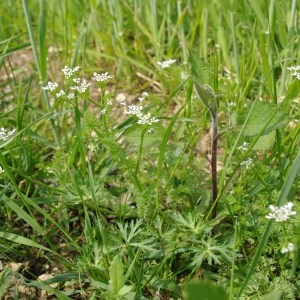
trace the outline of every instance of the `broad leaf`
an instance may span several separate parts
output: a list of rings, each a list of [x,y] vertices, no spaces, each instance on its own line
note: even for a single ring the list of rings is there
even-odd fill
[[[110,278],[109,283],[113,290],[116,296],[119,292],[124,285],[125,281],[124,276],[124,266],[121,259],[117,254],[112,261],[109,271],[110,275]]]
[[[216,95],[214,89],[209,85],[211,80],[212,74],[212,70],[211,66],[207,63],[205,59],[194,53],[190,51],[189,60],[188,60],[190,68],[190,74],[194,84],[196,92],[198,96],[211,113],[211,114],[216,115],[217,111]]]
[[[147,132],[141,133],[144,129],[140,126],[136,127],[135,126],[129,130],[128,130],[124,136],[124,137],[130,144],[135,145],[139,147],[142,139],[142,134],[144,134],[143,139],[143,148],[152,147],[152,146],[161,144],[161,143],[163,139],[164,132],[164,128],[156,123],[154,130],[154,132],[150,133],[146,131]]]
[[[281,299],[282,292],[280,291],[274,291],[270,293],[269,293],[262,298],[262,300],[281,300],[282,298]]]
[[[265,102],[260,102],[255,102],[247,123],[244,130],[244,135],[249,136],[254,136],[259,134],[266,135],[272,131],[281,127],[287,124],[288,119],[286,114],[284,113],[282,109],[277,106],[274,106],[270,104]]]
[[[266,135],[260,136],[260,137],[254,146],[253,149],[254,150],[264,151],[269,149],[273,146],[275,139],[275,131],[272,131],[272,132]]]
[[[212,75],[212,70],[211,66],[207,63],[205,59],[201,57],[197,54],[190,51],[188,61],[190,68],[190,73],[192,78],[195,83],[199,85],[210,84],[210,82]]]
[[[225,291],[224,290],[221,286],[218,286],[211,282],[207,281],[201,281],[197,282],[192,282],[186,285],[185,288],[185,295],[184,299],[187,300],[199,300],[197,299],[206,300],[228,300],[229,298]]]

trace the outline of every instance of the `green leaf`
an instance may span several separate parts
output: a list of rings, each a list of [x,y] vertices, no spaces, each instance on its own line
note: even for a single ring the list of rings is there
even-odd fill
[[[290,108],[290,106],[292,103],[292,101],[298,97],[300,93],[300,81],[298,80],[294,80],[288,87],[286,92],[285,97],[282,103],[284,107]]]
[[[190,73],[193,80],[196,84],[200,85],[209,84],[212,76],[212,70],[211,66],[207,63],[205,59],[201,57],[197,54],[190,51],[188,61],[190,68]]]
[[[270,293],[269,293],[262,298],[262,300],[281,300],[282,298],[281,299],[282,292],[280,291],[274,291]]]
[[[164,132],[164,128],[158,124],[155,127],[154,132],[152,133],[145,132],[144,134],[143,141],[143,148],[151,147],[152,146],[161,144],[161,143],[163,139]],[[140,143],[142,139],[142,134],[143,128],[140,127],[142,126],[135,127],[135,125],[132,129],[128,130],[124,136],[124,137],[129,143],[137,146],[138,148],[140,145]]]
[[[121,296],[127,295],[128,293],[132,291],[133,287],[134,286],[128,285],[124,285],[119,291],[118,295]]]
[[[228,296],[222,287],[218,286],[211,282],[207,281],[200,281],[198,282],[192,282],[186,285],[185,288],[185,295],[184,299],[187,300],[199,300],[197,299],[206,300],[228,300],[229,298]]]
[[[190,51],[190,55],[188,60],[190,67],[190,74],[194,84],[196,92],[198,96],[207,108],[212,114],[216,114],[217,110],[216,96],[213,88],[209,84],[211,80],[212,76],[212,69],[210,65],[202,58],[198,55]]]
[[[34,230],[43,235],[45,234],[43,229],[34,218],[33,218],[23,209],[16,203],[11,199],[5,196],[3,196],[2,201],[14,211],[17,215],[17,216],[21,218],[33,228]]]
[[[259,134],[266,135],[272,131],[281,127],[287,124],[288,119],[286,114],[284,113],[282,109],[277,106],[274,106],[270,104],[265,102],[260,102],[258,101],[253,104],[254,106],[252,110],[247,123],[244,130],[244,136],[254,136]]]
[[[2,238],[10,241],[16,243],[32,247],[34,247],[48,251],[53,252],[53,251],[29,239],[12,233],[0,231],[0,238]]]
[[[118,295],[119,291],[123,288],[125,282],[124,275],[124,266],[120,257],[121,256],[116,255],[113,259],[109,270],[110,276],[110,278],[109,283],[112,288],[115,295]]]
[[[169,291],[179,296],[182,294],[181,288],[175,283],[172,281],[166,279],[162,279],[155,277],[150,281],[151,286],[158,290],[161,289]]]
[[[272,131],[272,132],[266,135],[260,136],[260,137],[254,146],[253,149],[254,150],[264,151],[270,149],[274,143],[275,139],[275,135],[276,135],[275,131]]]

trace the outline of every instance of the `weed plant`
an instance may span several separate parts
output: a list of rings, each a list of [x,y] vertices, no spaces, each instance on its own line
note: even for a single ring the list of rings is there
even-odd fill
[[[140,1],[95,1],[8,1],[0,1],[0,69],[0,123],[0,295],[5,299],[240,299],[300,299],[299,254],[300,241],[299,212],[300,127],[299,4],[296,0],[246,1]]]

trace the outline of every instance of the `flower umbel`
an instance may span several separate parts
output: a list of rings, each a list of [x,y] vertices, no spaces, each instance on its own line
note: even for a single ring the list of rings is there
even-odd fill
[[[112,76],[107,73],[109,72],[101,73],[103,74],[99,74],[95,72],[94,73],[92,79],[98,82],[103,82],[107,81],[107,80],[112,78]]]
[[[292,210],[293,206],[293,204],[292,202],[288,202],[288,203],[284,205],[279,207],[272,205],[269,206],[269,207],[271,211],[266,217],[268,219],[273,219],[277,222],[282,222],[288,220],[290,216],[297,214],[295,213],[297,212]]]
[[[237,149],[243,151],[247,151],[249,147],[249,143],[245,142],[242,142],[244,143],[237,148]]]
[[[159,62],[156,63],[160,66],[160,67],[164,69],[164,68],[168,68],[169,67],[177,61],[174,59],[170,59],[170,60]]]
[[[90,83],[87,83],[86,79],[82,79],[82,80],[79,78],[74,78],[73,80],[76,84],[76,86],[71,87],[72,90],[76,90],[80,93],[82,93],[86,92],[86,91],[90,85]]]
[[[294,251],[295,249],[295,245],[292,243],[288,243],[288,244],[285,248],[284,246],[281,250],[282,255],[283,254]]]
[[[74,68],[70,68],[67,66],[65,66],[62,70],[62,71],[66,78],[69,78],[73,76],[75,72],[79,71],[79,66],[78,66]]]
[[[132,105],[128,105],[126,114],[130,115],[134,115],[138,117],[138,121],[137,122],[138,124],[147,125],[151,125],[154,123],[158,122],[159,120],[154,117],[152,117],[150,113],[144,114],[142,112],[143,106]],[[141,97],[138,98],[140,102],[142,102],[148,97],[148,93],[144,92]]]
[[[289,70],[294,72],[290,75],[295,76],[299,81],[300,79],[300,65],[296,65],[298,66],[293,66],[286,68]]]
[[[247,169],[251,168],[253,164],[253,160],[250,158],[248,158],[248,159],[244,161],[239,165],[243,166],[247,167],[245,168]]]
[[[56,93],[56,98],[58,98],[66,94],[65,93],[63,90],[60,90],[60,92]]]
[[[0,130],[0,140],[4,140],[4,141],[8,139],[14,134],[15,130],[15,129],[11,131],[6,131],[8,130],[2,127]]]
[[[48,81],[47,86],[41,88],[44,90],[50,90],[48,91],[53,92],[57,89],[58,85],[56,82],[53,82],[53,83],[50,81]]]

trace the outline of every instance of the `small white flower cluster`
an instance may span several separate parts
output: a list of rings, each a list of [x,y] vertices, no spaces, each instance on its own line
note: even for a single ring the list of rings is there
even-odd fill
[[[144,114],[142,112],[143,107],[142,106],[132,105],[128,105],[126,113],[128,115],[134,115],[138,117],[138,122],[136,123],[140,124],[145,125],[145,124],[150,125],[159,121],[159,120],[153,117],[152,117],[150,113]],[[142,102],[148,97],[148,93],[147,92],[143,92],[142,95],[142,97],[138,98],[140,102]],[[124,105],[122,102],[121,105]]]
[[[8,130],[2,127],[1,129],[0,127],[0,140],[4,140],[4,141],[8,139],[14,134],[15,130],[15,129],[11,131],[6,131]]]
[[[149,95],[147,92],[143,92],[142,95],[143,96],[138,98],[138,99],[141,104]]]
[[[250,169],[251,168],[253,164],[253,160],[250,158],[248,158],[248,159],[244,161],[239,165],[244,166],[246,167],[246,169]]]
[[[56,98],[58,98],[65,95],[65,92],[62,90],[61,90],[57,93],[56,94]]]
[[[72,90],[75,90],[79,92],[79,93],[83,93],[86,92],[86,91],[90,85],[90,83],[87,83],[86,79],[75,78],[74,77],[73,82],[77,84],[76,85],[71,87]]]
[[[288,243],[288,244],[285,248],[284,246],[281,250],[282,255],[283,254],[294,251],[295,249],[295,245],[292,243]]]
[[[142,115],[138,115],[139,119],[137,123],[140,124],[145,124],[152,125],[154,123],[158,122],[159,120],[153,117],[152,118],[150,113],[145,114],[147,115],[140,114]]]
[[[290,75],[292,76],[295,76],[299,81],[300,79],[300,65],[295,66],[287,67],[288,71],[289,70],[294,72]]]
[[[243,151],[247,151],[249,147],[249,143],[246,142],[242,142],[244,143],[236,149]]]
[[[70,68],[67,66],[65,66],[62,70],[62,71],[66,78],[71,78],[74,74],[75,73],[79,71],[79,66],[77,66],[74,68]]]
[[[53,82],[53,83],[50,81],[48,81],[47,86],[41,88],[44,90],[49,90],[51,92],[55,91],[57,89],[58,85],[56,82]]]
[[[160,67],[164,69],[164,68],[168,68],[169,67],[177,61],[174,59],[168,59],[170,60],[159,62],[156,63],[160,66]]]
[[[79,67],[78,66],[74,68],[70,68],[66,65],[62,70],[62,71],[64,75],[67,79],[72,79],[72,80],[75,84],[76,85],[70,87],[71,90],[74,90],[82,94],[86,92],[91,84],[92,83],[88,83],[86,79],[75,78],[71,78],[73,77],[75,73],[79,71]],[[57,92],[56,91],[59,85],[55,82],[48,81],[47,86],[41,88],[44,90],[48,90],[58,98],[64,96],[66,91],[62,90],[61,90]],[[92,79],[98,82],[103,83],[109,79],[113,77],[106,72],[101,74],[94,72]],[[67,99],[71,99],[75,98],[74,92],[67,95]]]
[[[288,202],[288,203],[284,205],[279,207],[272,205],[269,206],[269,207],[271,211],[266,217],[268,219],[275,219],[276,222],[282,222],[288,220],[290,216],[297,214],[295,213],[297,212],[292,210],[293,206],[293,204],[292,202]]]
[[[112,78],[112,76],[107,73],[109,72],[101,73],[103,74],[99,74],[95,72],[94,72],[92,79],[98,82],[103,82],[107,81],[107,80]]]

